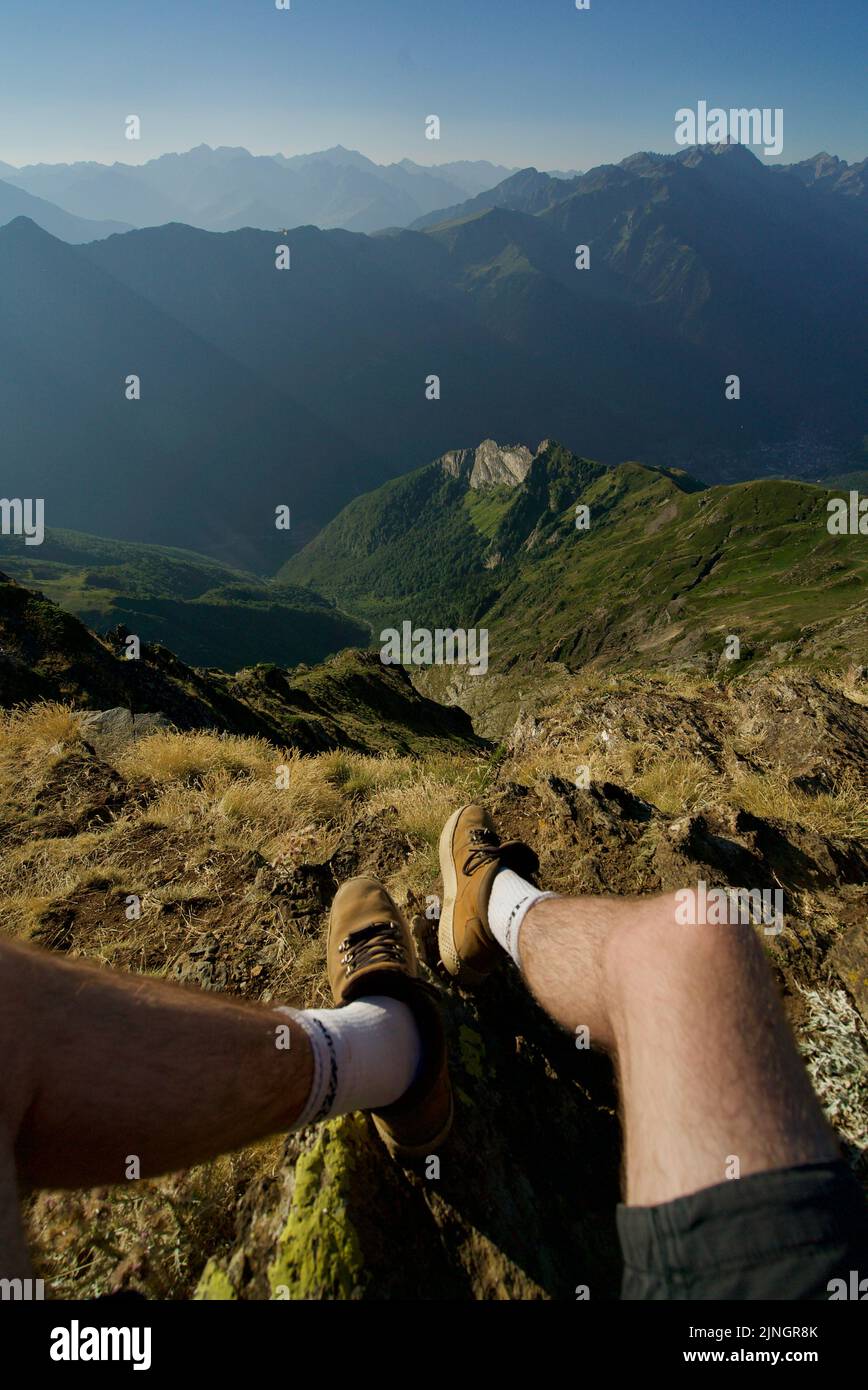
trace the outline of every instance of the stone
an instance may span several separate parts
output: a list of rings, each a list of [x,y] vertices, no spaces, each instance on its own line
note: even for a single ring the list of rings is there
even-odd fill
[[[170,721],[161,713],[135,713],[124,707],[117,707],[105,710],[85,711],[79,717],[79,724],[83,738],[103,757],[115,755],[124,749],[129,743],[148,736],[159,730],[172,728]]]

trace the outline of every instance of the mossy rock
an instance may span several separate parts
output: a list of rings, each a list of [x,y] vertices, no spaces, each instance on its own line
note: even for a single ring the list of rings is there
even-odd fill
[[[365,1161],[365,1125],[355,1114],[323,1126],[312,1149],[302,1153],[296,1165],[294,1193],[288,1218],[278,1241],[275,1258],[267,1273],[274,1299],[358,1298],[363,1294],[367,1281],[363,1250],[350,1213],[353,1188]]]
[[[227,1275],[219,1263],[213,1258],[207,1262],[193,1296],[195,1301],[237,1301],[238,1295]]]

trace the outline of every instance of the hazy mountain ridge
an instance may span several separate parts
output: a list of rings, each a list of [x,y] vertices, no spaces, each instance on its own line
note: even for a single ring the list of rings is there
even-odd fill
[[[242,147],[210,147],[204,144],[183,153],[169,153],[139,164],[102,165],[94,162],[50,165],[0,166],[0,177],[81,217],[102,219],[114,217],[141,228],[178,220],[211,231],[235,230],[248,226],[267,228],[311,224],[367,232],[386,226],[402,226],[433,209],[499,182],[511,170],[483,161],[462,161],[426,167],[409,160],[382,166],[354,151],[338,147],[304,156],[254,155]]]
[[[327,517],[336,500],[382,478],[383,470],[360,442],[350,443],[329,420],[318,418],[288,390],[285,379],[267,380],[234,357],[231,333],[221,346],[212,344],[91,261],[89,249],[66,246],[23,218],[0,230],[0,408],[6,421],[4,490],[7,496],[44,497],[46,524],[133,540],[195,548],[244,568],[267,572]],[[275,507],[291,506],[292,530],[275,530]],[[128,376],[140,378],[141,400],[126,399]],[[211,234],[170,227],[164,234],[208,239]],[[304,478],[303,505],[295,505],[298,478]]]
[[[131,230],[130,224],[117,221],[96,221],[76,216],[42,198],[36,197],[11,183],[0,181],[0,227],[21,216],[27,217],[54,236],[71,244],[79,244]]]

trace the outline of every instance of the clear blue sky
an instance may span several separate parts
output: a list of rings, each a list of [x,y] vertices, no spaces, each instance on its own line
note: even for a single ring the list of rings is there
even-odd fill
[[[14,164],[92,159],[136,162],[201,143],[243,145],[257,153],[301,153],[342,142],[381,162],[408,156],[426,164],[460,158],[486,158],[509,165],[587,168],[641,149],[673,150],[674,111],[704,98],[710,105],[784,108],[784,163],[825,149],[851,161],[868,153],[864,71],[868,17],[866,0],[695,0],[591,0],[590,11],[576,11],[574,0],[292,0],[288,13],[263,0],[2,0],[0,39],[0,159]],[[133,112],[143,119],[141,143],[125,140],[122,121]],[[423,118],[433,112],[442,119],[442,139],[425,140]]]

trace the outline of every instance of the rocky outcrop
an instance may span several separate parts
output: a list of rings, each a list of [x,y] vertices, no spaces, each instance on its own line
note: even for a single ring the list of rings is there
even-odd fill
[[[112,709],[85,711],[79,719],[82,736],[101,756],[110,758],[121,752],[127,744],[162,729],[171,728],[171,723],[159,712],[138,714],[124,707],[117,707]]]
[[[498,445],[493,439],[484,440],[476,449],[453,450],[446,453],[440,461],[444,472],[454,477],[466,476],[470,489],[479,490],[498,485],[514,487],[523,482],[530,469],[534,456],[531,450],[524,445],[508,446]]]

